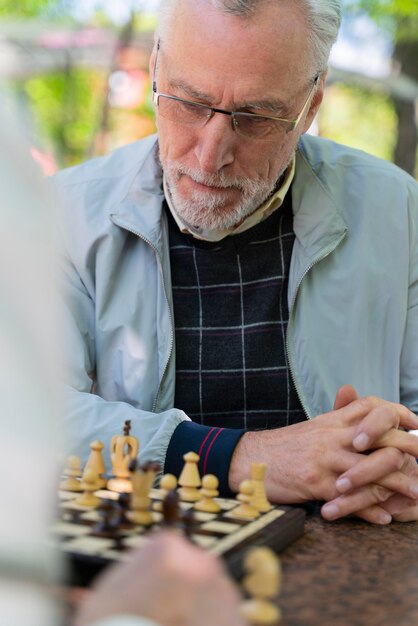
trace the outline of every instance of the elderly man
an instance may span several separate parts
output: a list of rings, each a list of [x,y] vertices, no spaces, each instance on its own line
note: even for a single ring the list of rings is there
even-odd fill
[[[199,452],[201,473],[217,473],[223,493],[236,491],[254,459],[268,462],[267,489],[272,501],[288,503],[323,500],[322,514],[329,520],[352,514],[374,523],[418,519],[418,439],[406,431],[418,427],[418,226],[417,188],[413,180],[390,164],[324,140],[305,135],[322,101],[329,52],[340,25],[340,8],[337,0],[168,0],[162,3],[160,25],[150,63],[159,135],[128,146],[107,157],[61,173],[56,182],[64,201],[65,290],[67,302],[68,422],[73,434],[73,448],[86,457],[89,441],[98,437],[107,442],[128,418],[141,442],[140,458],[161,461],[167,471],[179,473],[185,451]]]

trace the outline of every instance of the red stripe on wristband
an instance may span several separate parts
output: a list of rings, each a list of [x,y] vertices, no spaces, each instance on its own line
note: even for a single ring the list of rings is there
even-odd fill
[[[203,475],[207,474],[206,473],[206,470],[208,459],[210,452],[211,449],[214,443],[217,438],[221,433],[224,429],[225,428],[220,428],[222,429],[219,429],[215,436],[213,438],[208,448],[206,453],[204,462],[203,467]]]
[[[208,439],[215,430],[217,430],[217,428],[216,427],[212,427],[207,434],[202,442],[198,452],[199,457],[201,458],[202,452],[205,445]]]

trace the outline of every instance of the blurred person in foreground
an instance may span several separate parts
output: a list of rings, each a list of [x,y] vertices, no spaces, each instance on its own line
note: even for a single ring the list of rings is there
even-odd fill
[[[68,622],[65,612],[53,590],[62,578],[63,564],[48,546],[48,529],[54,516],[57,481],[57,464],[62,446],[58,405],[55,398],[56,326],[54,232],[51,217],[51,201],[29,156],[29,150],[12,120],[3,112],[0,127],[0,310],[0,458],[2,505],[0,520],[0,626],[57,626]],[[156,537],[127,563],[110,568],[96,584],[93,592],[87,594],[73,622],[79,626],[173,626],[180,624],[195,626],[245,626],[239,615],[239,595],[216,558],[191,545],[179,536],[166,532]]]
[[[418,428],[418,216],[416,181],[391,164],[327,140],[306,135],[323,98],[329,53],[340,25],[340,3],[336,0],[164,0],[150,64],[158,134],[60,174],[54,180],[63,200],[64,282],[67,311],[65,355],[69,364],[66,419],[74,435],[72,450],[86,460],[90,441],[99,438],[106,444],[128,418],[140,443],[140,459],[160,462],[166,471],[179,475],[186,451],[200,452],[200,472],[217,474],[222,494],[229,496],[248,475],[251,460],[267,462],[267,494],[278,504],[323,500],[322,514],[328,521],[351,515],[379,524],[418,519],[418,438],[406,431]]]

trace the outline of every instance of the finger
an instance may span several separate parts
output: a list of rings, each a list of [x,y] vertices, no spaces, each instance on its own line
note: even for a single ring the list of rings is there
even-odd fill
[[[362,456],[358,462],[336,480],[336,487],[339,493],[343,494],[368,484],[378,482],[402,468],[404,461],[404,454],[396,448],[388,447],[373,452],[366,456]]]
[[[418,437],[415,435],[404,431],[392,429],[380,437],[374,444],[374,448],[381,448],[389,446],[394,447],[401,451],[406,453],[416,458],[418,457]]]
[[[386,404],[374,408],[365,416],[357,427],[355,433],[353,440],[353,445],[356,450],[360,451],[364,451],[368,449],[379,439],[389,431],[393,431],[397,429],[399,425],[399,416],[396,410],[393,406]]]
[[[351,515],[355,514],[359,511],[376,504],[380,504],[388,499],[394,493],[379,484],[371,484],[355,490],[347,494],[341,495],[325,504],[321,509],[321,513],[324,518],[328,520],[334,520]],[[383,519],[382,523],[389,523]]]
[[[333,408],[335,411],[346,406],[355,400],[360,399],[354,387],[348,385],[344,385],[338,389],[335,400]]]
[[[418,503],[413,504],[411,500],[406,506],[400,513],[395,513],[392,518],[398,522],[414,522],[418,521]]]
[[[418,506],[418,502],[416,498],[407,498],[407,497],[397,493],[386,500],[386,502],[381,506],[394,518],[407,512],[414,509]]]
[[[393,519],[389,513],[381,506],[377,505],[373,505],[355,513],[355,517],[362,519],[367,522],[382,525],[386,525],[390,523]]]
[[[357,426],[353,442],[354,447],[359,451],[363,451],[369,448],[370,445],[392,428],[397,429],[401,426],[405,428],[413,429],[418,427],[418,417],[405,407],[399,404],[385,402],[378,399],[368,398],[359,399],[359,404],[363,403],[372,407]]]

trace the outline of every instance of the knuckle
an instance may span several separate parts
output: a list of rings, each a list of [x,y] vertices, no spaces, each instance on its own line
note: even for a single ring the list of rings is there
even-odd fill
[[[364,396],[366,397],[362,397],[359,401],[360,406],[365,412],[369,412],[375,408],[376,404],[376,400],[377,400],[375,396]]]
[[[393,447],[385,448],[385,454],[387,458],[387,461],[390,465],[392,469],[400,470],[403,466],[404,462],[404,453],[398,449]]]
[[[392,494],[392,492],[388,489],[380,485],[376,484],[374,484],[371,488],[372,493],[374,501],[377,502],[385,502]]]

